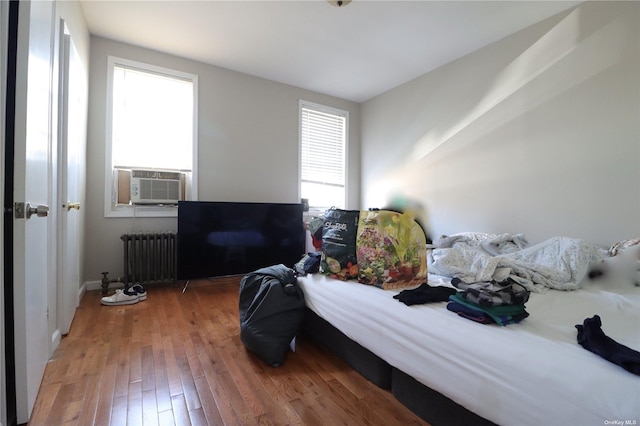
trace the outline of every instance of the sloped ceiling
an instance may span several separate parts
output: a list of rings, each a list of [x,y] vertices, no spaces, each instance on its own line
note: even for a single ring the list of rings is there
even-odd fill
[[[362,102],[449,62],[580,3],[575,1],[388,1],[356,0],[344,7],[336,7],[323,0],[289,1],[103,1],[83,0],[82,5],[90,32],[95,35],[160,51],[357,102]]]

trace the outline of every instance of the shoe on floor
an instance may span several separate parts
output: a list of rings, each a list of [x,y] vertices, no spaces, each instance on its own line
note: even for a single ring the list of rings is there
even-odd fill
[[[129,289],[132,291],[136,292],[138,296],[139,301],[143,301],[147,299],[147,293],[145,288],[140,284],[135,284]]]
[[[126,290],[122,289],[117,289],[115,294],[101,298],[101,303],[108,306],[121,305],[126,305],[138,303],[139,299],[138,293],[130,289]]]

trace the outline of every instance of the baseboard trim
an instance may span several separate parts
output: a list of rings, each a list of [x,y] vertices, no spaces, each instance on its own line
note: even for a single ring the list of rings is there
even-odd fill
[[[78,301],[81,301],[83,297],[87,290],[87,282],[84,282],[80,287],[78,293]]]
[[[56,329],[53,333],[51,337],[52,348],[55,350],[55,348],[57,348],[60,343],[61,339],[61,334],[59,329]]]
[[[80,290],[82,296],[86,291],[95,290],[102,290],[102,281],[97,280],[95,281],[87,281],[82,285]],[[124,287],[124,283],[120,282],[110,282],[109,285],[109,289],[122,288]]]

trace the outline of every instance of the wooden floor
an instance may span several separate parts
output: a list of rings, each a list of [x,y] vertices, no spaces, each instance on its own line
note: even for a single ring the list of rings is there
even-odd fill
[[[185,293],[177,286],[158,286],[148,288],[148,300],[126,306],[101,306],[99,291],[90,291],[83,297],[69,333],[62,341],[48,364],[29,425],[233,425],[237,424],[284,425],[426,425],[397,401],[390,393],[375,386],[325,349],[305,340],[298,340],[296,352],[290,352],[281,368],[272,368],[244,349],[239,337],[238,300],[239,277],[214,280],[192,281]]]

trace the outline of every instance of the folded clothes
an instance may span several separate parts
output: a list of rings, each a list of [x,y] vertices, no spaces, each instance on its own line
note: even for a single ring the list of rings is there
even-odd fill
[[[495,324],[494,320],[483,312],[478,310],[472,309],[458,303],[454,302],[449,302],[446,307],[450,311],[455,313],[464,318],[478,322],[484,324]]]
[[[529,314],[526,310],[524,304],[506,305],[487,307],[481,306],[464,299],[459,292],[454,295],[450,296],[449,300],[462,306],[469,310],[477,312],[487,316],[492,319],[496,324],[505,325],[516,323],[521,321],[529,316]]]
[[[578,331],[577,338],[578,343],[586,349],[594,353],[636,375],[640,375],[640,352],[623,345],[617,342],[605,334],[601,329],[602,323],[599,315],[595,315],[591,318],[585,319],[582,325],[574,325]]]
[[[510,278],[500,282],[493,281],[489,282],[466,283],[458,278],[453,278],[451,282],[453,286],[463,291],[461,296],[467,300],[476,304],[489,307],[494,306],[520,304],[526,303],[529,299],[530,291],[520,284]]]
[[[409,306],[417,304],[421,304],[437,302],[443,302],[448,300],[449,296],[456,293],[455,289],[448,287],[441,286],[431,287],[426,282],[414,289],[403,290],[398,294],[393,297]]]

